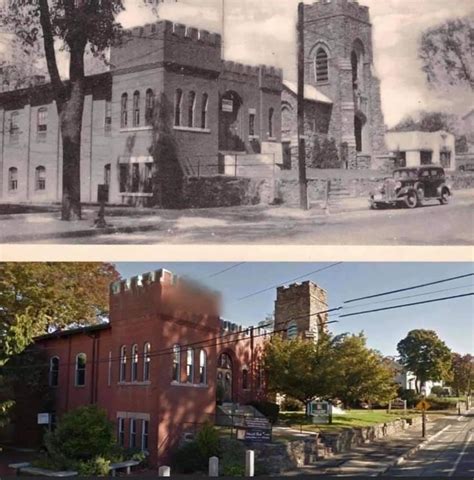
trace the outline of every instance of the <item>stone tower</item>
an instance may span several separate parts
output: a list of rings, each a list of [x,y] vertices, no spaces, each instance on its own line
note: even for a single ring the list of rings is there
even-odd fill
[[[305,82],[315,87],[333,101],[333,107],[327,136],[335,138],[338,146],[344,154],[348,168],[367,168],[373,156],[386,154],[384,138],[385,126],[381,107],[380,82],[374,73],[373,60],[372,28],[368,7],[360,5],[356,0],[321,0],[305,6]]]
[[[289,338],[301,337],[302,338],[312,338],[317,341],[321,332],[326,331],[327,313],[317,313],[326,311],[328,308],[326,291],[310,281],[306,281],[300,284],[298,283],[293,284],[288,287],[279,287],[277,290],[277,298],[275,302],[275,331],[280,331],[284,337]]]

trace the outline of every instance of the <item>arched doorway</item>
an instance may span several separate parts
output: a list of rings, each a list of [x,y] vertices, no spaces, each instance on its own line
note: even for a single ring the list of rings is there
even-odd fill
[[[230,356],[226,353],[222,353],[218,358],[217,373],[217,391],[216,393],[218,403],[225,403],[233,401],[233,371],[232,360]]]
[[[241,114],[242,98],[234,91],[227,91],[221,96],[220,103],[220,116],[219,127],[220,131],[219,140],[219,149],[225,151],[245,151],[245,143],[242,138],[242,125]]]

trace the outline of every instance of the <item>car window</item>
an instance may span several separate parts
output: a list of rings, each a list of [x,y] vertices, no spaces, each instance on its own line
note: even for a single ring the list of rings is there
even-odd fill
[[[425,170],[421,172],[421,176],[425,178],[430,176],[430,172],[429,170]]]
[[[431,176],[433,177],[437,177],[441,176],[441,172],[437,169],[433,169],[432,171],[431,169]]]

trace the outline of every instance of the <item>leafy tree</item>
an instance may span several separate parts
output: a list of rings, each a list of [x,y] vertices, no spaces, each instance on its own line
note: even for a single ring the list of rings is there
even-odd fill
[[[428,82],[433,85],[465,85],[474,90],[474,63],[473,59],[474,31],[474,15],[469,17],[449,20],[423,32],[419,48],[419,56],[423,64],[423,70],[426,74]]]
[[[393,372],[378,352],[367,347],[365,336],[361,333],[357,335],[345,335],[340,337],[335,345],[336,354],[335,359],[338,368],[337,381],[334,394],[342,401],[345,406],[356,406],[359,402],[376,403],[384,403],[395,397],[397,389],[394,380]]]
[[[452,373],[451,379],[447,384],[454,389],[456,396],[460,396],[464,394],[469,394],[474,383],[474,357],[469,354],[463,356],[457,353],[452,353],[452,365],[451,369]]]
[[[415,116],[409,115],[402,119],[396,126],[391,129],[391,131],[410,131],[417,130],[427,132],[434,132],[444,130],[454,134],[458,131],[459,128],[457,116],[443,112],[429,111],[419,111]]]
[[[85,58],[88,48],[95,55],[102,55],[121,33],[120,25],[115,21],[116,17],[123,9],[122,0],[37,0],[38,1],[8,1],[0,13],[0,22],[5,29],[14,34],[26,45],[30,47],[40,42],[43,47],[53,95],[58,113],[63,150],[63,177],[62,220],[81,219],[80,182],[81,135],[85,92]],[[61,78],[58,66],[56,44],[60,44],[62,49],[69,53],[69,77],[67,81]]]
[[[416,376],[415,383],[417,392],[420,392],[420,388],[428,381],[437,381],[449,378],[449,374],[451,366],[451,351],[437,335],[435,331],[429,330],[419,329],[410,331],[405,338],[400,341],[397,346],[401,364]]]
[[[339,154],[335,139],[326,137],[321,141],[318,135],[314,135],[313,145],[311,151],[311,166],[315,168],[339,168],[340,164]]]

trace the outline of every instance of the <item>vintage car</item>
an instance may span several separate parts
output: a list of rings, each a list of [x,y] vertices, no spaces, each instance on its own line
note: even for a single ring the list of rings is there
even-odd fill
[[[371,192],[369,202],[372,209],[389,206],[404,206],[408,208],[414,208],[422,205],[425,200],[437,200],[443,205],[448,203],[451,195],[451,188],[446,182],[446,176],[443,168],[435,165],[425,165],[427,166],[400,168],[394,170],[392,177],[386,178],[384,182],[375,191]]]

